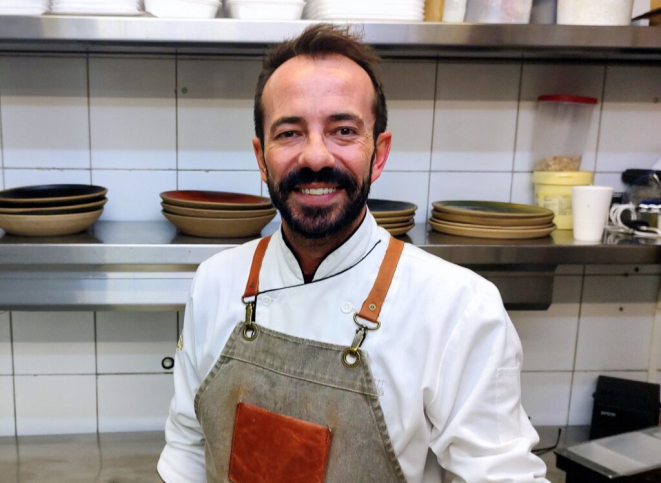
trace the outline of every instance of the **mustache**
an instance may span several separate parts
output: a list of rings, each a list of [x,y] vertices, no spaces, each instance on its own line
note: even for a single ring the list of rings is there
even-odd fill
[[[317,182],[320,183],[333,184],[349,193],[355,192],[358,188],[358,183],[356,179],[348,173],[337,168],[326,167],[318,171],[314,171],[310,168],[302,168],[288,173],[280,182],[278,186],[279,190],[282,194],[288,194],[295,190],[298,186]]]

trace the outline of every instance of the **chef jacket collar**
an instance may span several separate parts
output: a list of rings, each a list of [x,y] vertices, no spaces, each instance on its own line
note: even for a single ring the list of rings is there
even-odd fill
[[[314,274],[313,281],[328,277],[354,265],[369,252],[380,239],[378,227],[374,218],[367,209],[364,219],[356,231],[340,246],[326,256]],[[282,281],[288,285],[300,284],[304,281],[302,271],[298,261],[294,254],[288,246],[283,237],[282,226],[273,236],[271,242],[274,246],[279,268],[281,272]]]

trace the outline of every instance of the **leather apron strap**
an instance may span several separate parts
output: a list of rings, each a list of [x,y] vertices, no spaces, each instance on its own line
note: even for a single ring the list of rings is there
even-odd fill
[[[404,246],[404,242],[391,237],[387,250],[379,270],[374,286],[362,306],[358,316],[371,322],[376,323],[384,301],[388,292]]]
[[[271,236],[267,236],[259,241],[258,245],[254,254],[248,280],[246,286],[243,297],[245,299],[256,296],[258,294],[259,286],[259,276],[262,264]]]

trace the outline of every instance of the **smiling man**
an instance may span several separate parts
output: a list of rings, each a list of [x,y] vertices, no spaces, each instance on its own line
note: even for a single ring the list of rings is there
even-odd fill
[[[381,175],[389,154],[392,135],[386,131],[387,113],[383,89],[374,69],[377,59],[371,50],[346,31],[326,25],[309,27],[299,38],[281,44],[266,59],[256,89],[254,150],[263,179],[283,220],[276,234],[215,255],[200,266],[192,285],[176,359],[174,396],[166,428],[166,443],[157,468],[165,482],[410,482],[544,482],[545,466],[530,450],[538,439],[520,404],[521,345],[494,286],[475,274],[390,237],[376,222],[365,206],[370,187]]]

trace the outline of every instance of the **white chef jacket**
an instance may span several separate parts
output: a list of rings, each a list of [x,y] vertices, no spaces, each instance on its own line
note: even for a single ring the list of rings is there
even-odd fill
[[[494,482],[545,482],[545,464],[529,451],[539,440],[520,403],[521,344],[494,285],[476,274],[406,244],[380,315],[381,329],[369,332],[361,349],[367,353],[394,449],[408,483],[455,482],[481,483]],[[303,284],[303,273],[294,255],[284,241],[280,230],[274,234],[265,254],[259,280],[259,290],[282,289],[257,296],[256,324],[293,336],[346,346],[352,342],[356,328],[353,318],[372,289],[390,237],[368,212],[358,231],[322,261],[311,283]],[[194,395],[217,360],[235,325],[246,317],[242,299],[257,240],[217,254],[201,264],[195,276],[186,308],[180,349],[176,352],[174,374],[175,391],[166,425],[166,444],[158,463],[158,471],[166,483],[205,482],[204,449],[205,438],[194,411]]]

